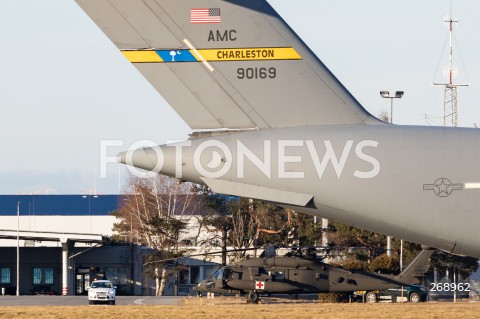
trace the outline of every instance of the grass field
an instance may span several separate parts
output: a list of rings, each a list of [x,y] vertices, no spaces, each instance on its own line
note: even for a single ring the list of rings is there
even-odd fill
[[[181,304],[173,306],[77,306],[55,307],[46,306],[40,307],[0,307],[0,319],[30,318],[41,319],[94,319],[98,318],[131,319],[173,318],[177,319],[212,318],[232,318],[236,319],[265,318],[278,318],[299,319],[308,318],[349,319],[375,318],[450,319],[457,318],[461,319],[480,318],[480,303],[440,303],[406,304],[357,304],[287,303],[277,303],[253,305],[219,300],[189,300]]]

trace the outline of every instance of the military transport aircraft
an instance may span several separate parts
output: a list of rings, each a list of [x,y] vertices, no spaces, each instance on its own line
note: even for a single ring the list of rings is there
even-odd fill
[[[306,256],[283,256],[279,257],[274,254],[268,255],[268,253],[262,258],[245,259],[221,268],[210,278],[203,281],[193,288],[198,292],[229,293],[236,292],[246,296],[248,301],[258,303],[260,294],[276,294],[345,292],[366,291],[367,300],[376,299],[375,291],[384,290],[400,286],[408,286],[419,283],[418,277],[423,276],[429,268],[429,259],[434,251],[433,249],[422,250],[412,262],[397,276],[381,274],[355,270],[347,270],[324,263],[318,258]],[[412,292],[407,298],[412,301],[421,301],[419,292]]]
[[[112,41],[129,62],[133,64],[179,114],[193,130],[191,138],[184,142],[127,151],[119,155],[119,162],[208,186],[215,192],[259,199],[307,213],[340,221],[352,225],[458,254],[480,257],[480,248],[477,237],[480,220],[480,170],[477,165],[480,154],[480,131],[476,129],[390,125],[380,121],[368,113],[265,0],[75,0]]]

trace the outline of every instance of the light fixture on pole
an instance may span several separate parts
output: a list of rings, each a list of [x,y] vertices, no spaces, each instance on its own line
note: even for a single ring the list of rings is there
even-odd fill
[[[390,119],[390,123],[393,123],[393,99],[399,99],[403,97],[404,93],[404,91],[396,91],[395,95],[394,96],[390,96],[390,92],[388,91],[380,91],[380,94],[382,98],[389,98],[391,101],[391,108]]]

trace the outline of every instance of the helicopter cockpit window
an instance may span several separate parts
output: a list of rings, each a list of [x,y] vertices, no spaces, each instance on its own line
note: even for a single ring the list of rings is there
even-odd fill
[[[225,268],[223,272],[223,279],[224,279],[228,280],[231,279],[233,273],[232,269],[228,268]]]
[[[223,268],[220,268],[220,269],[216,271],[212,277],[215,279],[222,280],[223,278]]]

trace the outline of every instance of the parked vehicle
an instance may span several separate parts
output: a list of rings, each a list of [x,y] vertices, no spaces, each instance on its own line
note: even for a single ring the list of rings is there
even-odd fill
[[[378,291],[361,291],[355,292],[355,296],[363,298],[364,302],[371,303],[388,300],[392,302],[411,302],[413,303],[424,302],[428,300],[428,289],[422,286],[416,285],[412,285],[408,286],[391,288],[386,290]]]
[[[107,280],[97,280],[92,282],[88,291],[88,296],[89,304],[102,303],[107,303],[115,306],[116,289],[117,287],[113,285],[111,281]]]

